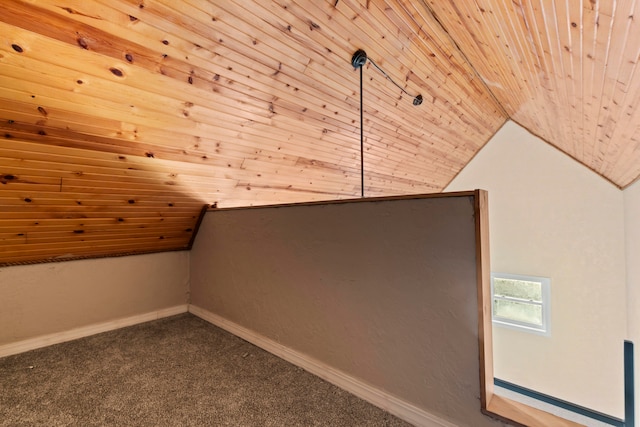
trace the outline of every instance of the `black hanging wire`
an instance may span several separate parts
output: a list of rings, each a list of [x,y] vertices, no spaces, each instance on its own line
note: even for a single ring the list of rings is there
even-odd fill
[[[363,119],[363,67],[367,60],[366,52],[362,50],[357,50],[354,54],[352,58],[352,64],[354,68],[360,68],[360,150],[361,172],[361,197],[364,198],[364,163],[363,142],[364,138]]]
[[[413,96],[408,92],[400,85],[393,80],[390,76],[375,63],[372,59],[368,58],[369,62],[382,73],[384,77],[390,81],[396,86],[404,93],[409,96],[413,98],[413,105],[417,106],[421,104],[423,100],[423,99],[422,95],[418,94],[417,96]]]
[[[363,141],[364,137],[363,124],[363,68],[364,67],[360,66],[360,149],[361,171],[361,197],[364,198],[364,164]]]
[[[404,93],[409,96],[413,98],[412,104],[416,106],[421,105],[423,101],[423,97],[419,94],[415,96],[412,95],[408,92],[400,85],[395,81],[379,66],[370,58],[368,58],[366,53],[363,49],[358,49],[354,54],[352,58],[352,64],[354,68],[362,68],[366,64],[367,60],[377,69],[382,73],[384,77],[390,81]]]
[[[367,61],[368,60],[382,73],[384,77],[390,81],[404,93],[413,98],[413,105],[417,106],[422,104],[423,98],[421,94],[414,96],[410,94],[401,86],[397,83],[383,70],[372,60],[369,58],[364,50],[360,49],[353,54],[351,63],[354,68],[360,68],[360,143],[361,177],[361,197],[364,197],[364,152],[363,147],[364,143],[363,114],[363,68]]]

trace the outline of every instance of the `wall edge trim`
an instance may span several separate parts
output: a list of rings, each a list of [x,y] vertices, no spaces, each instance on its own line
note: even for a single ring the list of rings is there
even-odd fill
[[[577,404],[542,393],[536,391],[498,378],[494,378],[494,385],[505,389],[536,400],[580,415],[615,427],[625,427],[625,422],[619,418],[590,409]]]
[[[188,312],[188,304],[182,304],[174,306],[128,317],[111,320],[60,332],[53,333],[8,344],[0,345],[0,358],[25,352],[49,346],[82,338],[101,333],[171,316]]]
[[[427,427],[457,427],[455,425],[388,393],[374,387],[360,380],[304,354],[294,350],[207,310],[189,303],[189,312],[200,318],[261,348],[335,385],[380,408],[412,424]]]
[[[406,194],[393,196],[383,196],[337,199],[333,199],[304,202],[296,202],[277,204],[272,204],[245,206],[225,207],[211,207],[206,211],[210,212],[236,210],[249,210],[294,207],[302,207],[322,205],[329,205],[351,203],[358,203],[379,202],[397,200],[409,200],[435,198],[458,197],[475,197],[475,191],[467,191],[441,192],[429,193]]]
[[[206,204],[201,208],[201,210],[194,226],[190,240],[187,247],[187,250],[191,250],[195,241],[196,238],[202,222],[206,213],[210,207],[210,205]]]

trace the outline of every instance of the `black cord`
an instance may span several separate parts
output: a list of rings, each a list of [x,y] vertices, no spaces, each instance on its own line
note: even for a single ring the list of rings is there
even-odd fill
[[[384,77],[390,81],[397,87],[405,94],[413,98],[413,105],[417,106],[422,104],[423,98],[421,94],[414,96],[408,92],[400,85],[396,82],[380,67],[371,59],[367,57],[366,51],[360,49],[355,52],[352,58],[352,65],[356,68],[362,68],[365,64],[368,59],[373,65],[376,68],[382,73]]]
[[[398,84],[384,71],[372,60],[369,58],[364,50],[360,49],[353,54],[351,62],[354,68],[360,68],[360,149],[361,171],[361,197],[364,198],[364,151],[363,147],[364,143],[363,114],[363,68],[368,59],[381,73],[404,93],[409,96],[414,98],[413,101],[413,105],[417,106],[421,104],[424,98],[419,94],[414,97],[406,91],[403,87]]]
[[[361,176],[361,197],[364,198],[364,173],[363,140],[364,135],[363,126],[363,68],[361,65],[360,70],[360,138]]]
[[[367,59],[371,62],[371,64],[376,68],[382,73],[384,77],[390,81],[396,86],[403,92],[407,95],[411,97],[413,97],[412,95],[407,92],[404,88],[397,83],[383,70],[370,58]]]

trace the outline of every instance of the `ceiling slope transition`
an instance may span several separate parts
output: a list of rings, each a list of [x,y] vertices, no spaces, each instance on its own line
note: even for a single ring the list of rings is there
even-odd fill
[[[409,93],[425,98],[420,106],[368,62],[364,68],[364,192],[367,197],[441,191],[510,117],[622,188],[635,180],[640,172],[637,150],[640,78],[635,75],[640,37],[633,17],[635,2],[617,1],[615,10],[606,2],[546,2],[363,0],[276,0],[269,2],[242,0],[95,0],[55,1],[6,0],[0,14],[0,238],[0,264],[6,264],[189,248],[203,206],[214,204],[223,207],[348,198],[360,196],[360,135],[359,72],[350,65],[353,53],[360,48]]]
[[[640,55],[640,3],[632,0],[610,1],[583,0],[561,1],[521,1],[481,0],[475,1],[425,0],[511,118],[521,125],[621,188],[625,188],[640,176],[640,73],[637,68]]]

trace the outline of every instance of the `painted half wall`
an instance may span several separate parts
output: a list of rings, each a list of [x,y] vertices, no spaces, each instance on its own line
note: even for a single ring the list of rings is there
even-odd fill
[[[627,282],[627,289],[628,337],[634,344],[636,403],[635,413],[637,418],[640,417],[640,397],[637,392],[640,387],[640,181],[624,190],[625,212],[626,262]]]
[[[179,251],[111,258],[91,259],[0,268],[0,345],[13,343],[47,335],[64,332],[85,326],[107,322],[186,304],[188,298],[189,276],[189,252]]]
[[[339,371],[455,425],[480,427],[502,425],[481,414],[479,373],[476,244],[473,196],[463,196],[209,211],[205,216],[191,253],[191,297],[192,304],[326,365],[327,369]]]
[[[480,188],[488,190],[490,231],[491,267],[495,272],[547,277],[551,278],[551,336],[546,337],[493,326],[495,377],[620,418],[624,418],[623,373],[623,342],[626,337],[626,305],[624,204],[622,191],[513,122],[507,122],[445,190],[452,191]]]

